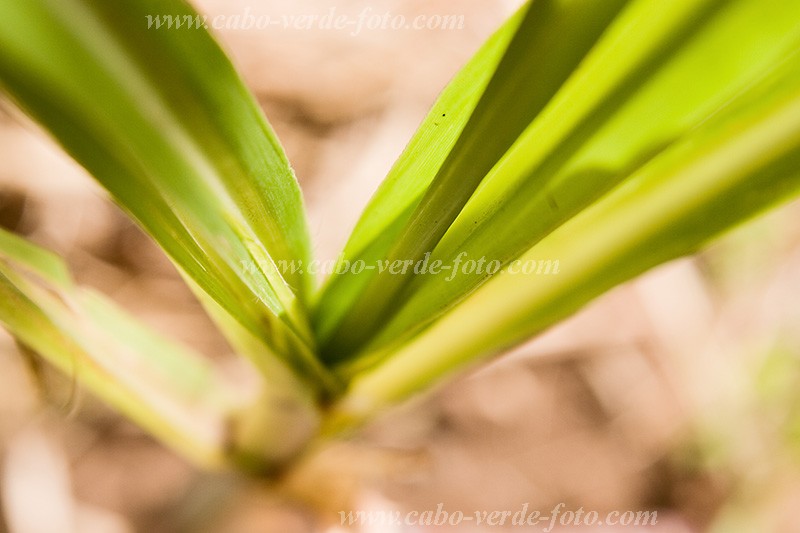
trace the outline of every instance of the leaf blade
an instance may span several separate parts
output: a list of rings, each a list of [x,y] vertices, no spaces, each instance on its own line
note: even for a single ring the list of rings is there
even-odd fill
[[[425,388],[453,372],[536,333],[574,312],[604,291],[660,263],[693,252],[724,230],[800,193],[800,73],[796,54],[777,74],[751,90],[735,105],[733,111],[708,122],[691,138],[671,148],[642,169],[636,176],[531,248],[521,259],[526,260],[547,256],[560,258],[563,275],[551,277],[515,276],[506,269],[414,339],[392,351],[385,362],[357,374],[350,389],[329,421],[329,432],[360,423],[362,419]]]
[[[425,253],[432,251],[485,175],[531,121],[538,115],[590,49],[606,27],[627,1],[542,0],[530,3],[504,54],[457,140],[434,175],[422,198],[385,254],[388,261],[420,261]],[[376,269],[371,279],[329,339],[325,339],[321,346],[322,355],[326,360],[335,362],[352,356],[369,338],[392,310],[396,298],[413,273],[394,274]],[[571,39],[562,38],[568,32]]]
[[[225,446],[225,421],[238,401],[230,385],[219,378],[209,363],[200,356],[144,327],[99,294],[80,289],[62,276],[67,270],[60,258],[0,229],[0,321],[17,339],[66,374],[74,374],[79,383],[161,440],[200,464],[217,468],[229,463]]]
[[[800,28],[793,21],[800,17],[800,6],[794,2],[772,1],[769,6],[751,1],[696,1],[661,3],[644,0],[634,3],[623,13],[562,90],[485,179],[429,259],[453,266],[460,256],[504,265],[615,187],[662,150],[692,134],[695,128],[716,114],[725,113],[730,102],[780,64],[800,44]],[[376,336],[368,349],[375,349],[409,335],[440,315],[489,278],[485,273],[454,276],[418,276],[408,285],[401,307]],[[727,53],[735,41],[737,54]]]
[[[161,245],[183,273],[248,330],[261,339],[302,374],[322,373],[318,364],[309,354],[314,345],[307,321],[307,294],[313,282],[308,275],[280,271],[276,266],[278,260],[308,262],[310,250],[299,188],[279,143],[223,52],[203,28],[182,32],[148,31],[144,14],[165,12],[195,14],[183,1],[131,1],[125,10],[97,0],[38,1],[1,4],[0,12],[8,23],[0,32],[0,85],[31,115],[44,125],[57,139]]]

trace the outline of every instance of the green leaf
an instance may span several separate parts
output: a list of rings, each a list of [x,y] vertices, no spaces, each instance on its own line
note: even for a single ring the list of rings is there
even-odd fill
[[[57,256],[5,231],[0,228],[0,321],[23,345],[44,358],[63,373],[75,376],[76,382],[186,457],[206,467],[274,468],[301,451],[318,426],[319,416],[313,392],[276,359],[267,359],[269,381],[250,391],[229,380],[206,358],[150,329],[99,293],[73,284],[63,261]]]
[[[43,125],[163,247],[183,273],[228,314],[305,375],[323,372],[312,356],[313,343],[306,317],[306,301],[313,279],[279,266],[295,261],[308,262],[310,249],[299,188],[278,141],[223,52],[203,27],[149,29],[147,15],[196,16],[186,3],[175,0],[136,0],[120,5],[102,0],[34,0],[0,3],[0,84],[24,110]]]
[[[540,0],[531,3],[486,88],[458,138],[435,173],[423,196],[390,244],[385,256],[390,265],[396,261],[418,261],[434,248],[484,177],[528,125],[541,111],[593,46],[608,24],[628,0]],[[335,361],[351,357],[382,323],[391,312],[397,296],[413,275],[413,271],[395,274],[383,269],[377,269],[329,340],[325,338],[320,350],[327,361]]]
[[[365,209],[351,234],[334,270],[340,273],[329,277],[314,308],[314,325],[317,336],[324,343],[331,335],[343,316],[358,298],[370,278],[366,271],[357,276],[344,267],[360,259],[372,264],[384,256],[408,220],[454,145],[478,102],[503,54],[521,21],[524,9],[509,19],[480,49],[445,88],[397,161]]]
[[[795,50],[800,42],[800,3],[789,0],[773,0],[769,2],[699,0],[668,2],[639,1],[624,11],[557,95],[491,171],[428,260],[452,266],[472,259],[503,266],[635,172],[667,147],[694,134],[694,129],[714,115],[725,112],[732,99],[768,73]],[[418,275],[392,304],[397,313],[383,324],[368,348],[373,350],[411,334],[433,320],[490,277],[484,272],[465,273],[463,267],[458,275]]]
[[[702,124],[692,135],[663,151],[616,189],[547,236],[520,257],[520,261],[534,261],[544,257],[558,259],[561,268],[557,276],[524,275],[507,268],[409,342],[375,358],[383,363],[356,375],[349,390],[329,421],[329,432],[356,423],[382,407],[398,402],[462,367],[496,353],[556,323],[608,289],[656,265],[694,251],[720,233],[775,204],[800,193],[800,54],[795,53],[768,77],[742,94],[722,113]]]
[[[73,286],[60,258],[0,229],[0,322],[22,343],[66,374],[75,376],[76,381],[161,440],[200,464],[217,467],[227,464],[226,424],[232,410],[241,402],[231,385],[221,380],[209,362],[181,345],[170,341],[143,326],[99,294]]]
[[[72,280],[66,266],[58,256],[0,228],[0,256],[7,261],[12,261],[56,287],[62,288],[71,287]]]

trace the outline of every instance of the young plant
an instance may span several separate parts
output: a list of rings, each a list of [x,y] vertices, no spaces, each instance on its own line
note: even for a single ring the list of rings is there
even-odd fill
[[[320,290],[306,267],[312,259],[300,190],[278,140],[223,52],[204,28],[148,30],[145,22],[154,12],[193,17],[194,11],[180,0],[126,0],[124,7],[101,0],[29,0],[0,2],[0,84],[7,94],[62,145],[163,249],[228,340],[260,372],[262,393],[250,398],[215,373],[203,357],[147,329],[100,294],[74,285],[60,259],[7,232],[0,233],[0,320],[17,339],[179,452],[207,467],[231,466],[264,472],[283,467],[315,441],[337,437],[409,397],[552,326],[610,288],[664,262],[691,253],[721,233],[800,192],[800,2],[788,0],[536,0],[522,8],[495,33],[445,89],[358,221],[333,273]],[[545,260],[551,276],[523,268]]]

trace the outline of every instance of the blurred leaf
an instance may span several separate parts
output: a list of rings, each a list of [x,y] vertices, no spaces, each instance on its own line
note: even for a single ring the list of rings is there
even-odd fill
[[[12,261],[40,277],[48,283],[60,288],[71,287],[72,281],[66,266],[58,256],[0,228],[0,256],[8,261]]]
[[[80,384],[151,433],[195,461],[208,466],[220,466],[227,461],[226,424],[232,410],[241,400],[230,386],[219,377],[212,366],[199,355],[145,327],[97,293],[74,286],[69,280],[65,266],[60,258],[0,229],[0,322],[24,345],[40,355],[67,375],[74,375]]]

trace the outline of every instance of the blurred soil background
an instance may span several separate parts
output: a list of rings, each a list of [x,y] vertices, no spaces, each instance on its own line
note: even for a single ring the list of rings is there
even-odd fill
[[[795,203],[732,233],[698,257],[675,262],[609,293],[573,318],[494,363],[413,402],[370,426],[352,444],[335,447],[322,456],[326,474],[314,480],[322,505],[330,511],[357,509],[448,510],[518,510],[525,504],[546,514],[559,503],[589,511],[658,510],[658,526],[620,531],[686,532],[800,532],[800,304],[800,206]],[[243,13],[279,15],[325,14],[334,4],[338,13],[356,17],[365,9],[406,15],[463,14],[463,30],[373,31],[279,29],[218,32],[282,140],[304,190],[318,258],[335,257],[362,208],[446,82],[519,2],[515,0],[397,0],[384,2],[300,0],[195,0],[195,5],[207,15]],[[297,503],[277,497],[261,484],[232,476],[201,473],[74,386],[72,380],[44,369],[0,330],[0,530],[15,533],[125,533],[129,532],[280,533],[341,531]],[[99,288],[154,327],[188,343],[225,366],[236,366],[233,356],[159,249],[116,208],[90,178],[6,101],[0,105],[0,224],[66,256],[79,282]],[[364,525],[363,532],[416,531]],[[462,526],[457,531],[505,530]]]

